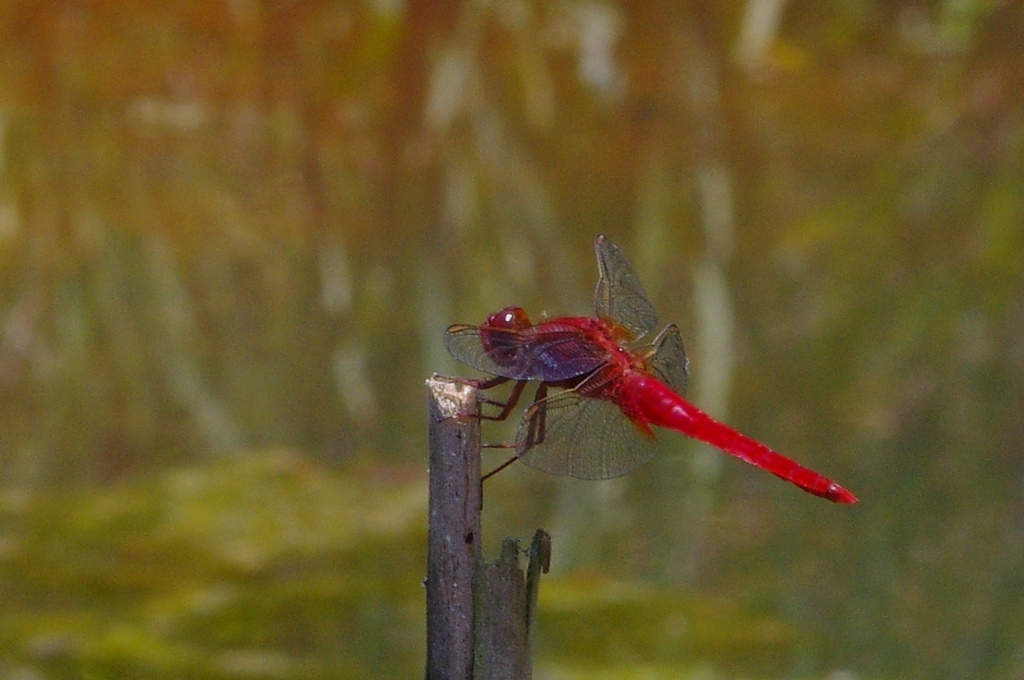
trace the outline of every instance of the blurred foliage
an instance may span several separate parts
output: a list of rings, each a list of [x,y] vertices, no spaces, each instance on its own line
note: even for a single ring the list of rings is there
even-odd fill
[[[615,581],[595,574],[579,574],[571,579],[555,579],[545,582],[540,604],[542,615],[539,624],[545,633],[537,648],[544,664],[563,664],[568,667],[576,660],[584,660],[591,669],[621,667],[639,659],[684,668],[696,659],[714,659],[715,667],[728,674],[755,673],[763,677],[776,677],[787,674],[794,651],[799,645],[800,631],[779,620],[742,610],[735,602],[711,599],[697,600],[678,591],[655,587],[648,583]]]
[[[417,576],[424,566],[426,494],[423,476],[405,474],[402,482],[378,468],[330,472],[294,453],[275,451],[247,456],[231,463],[169,470],[131,483],[64,493],[6,493],[0,518],[4,547],[0,580],[5,602],[0,627],[0,673],[5,677],[75,677],[218,678],[241,677],[319,678],[401,676],[423,664],[421,590]]]
[[[211,518],[183,515],[188,535],[152,534],[167,518],[127,491],[177,469],[179,479],[281,445],[332,465],[422,462],[422,377],[434,370],[456,371],[440,344],[444,327],[516,303],[541,313],[586,312],[594,274],[589,245],[594,233],[606,233],[629,253],[665,319],[680,322],[692,360],[695,399],[744,430],[844,483],[864,500],[848,513],[801,496],[769,477],[697,451],[655,462],[624,481],[568,486],[512,470],[489,494],[493,534],[553,522],[556,555],[579,567],[588,561],[781,615],[802,631],[787,666],[797,676],[843,667],[871,677],[1019,677],[1024,671],[1024,492],[1024,284],[1024,105],[1024,8],[1020,3],[962,2],[500,2],[116,3],[11,0],[0,6],[0,475],[8,498],[68,498],[64,511],[4,530],[49,559],[13,597],[46,601],[70,638],[38,636],[40,654],[53,659],[125,659],[124,647],[169,669],[193,643],[242,650],[223,662],[234,670],[276,663],[274,630],[256,634],[225,620],[222,640],[169,642],[151,629],[98,624],[95,611],[119,607],[124,620],[144,618],[120,587],[168,579],[165,606],[287,608],[302,600],[251,574],[285,559],[262,547],[308,499],[304,488],[246,520],[224,507],[246,497],[209,498]],[[387,659],[390,626],[370,617],[369,590],[353,618],[302,618],[310,631],[364,629],[377,652],[351,651],[353,668]],[[91,540],[69,545],[56,529],[77,516],[88,536],[88,514],[71,500],[111,483],[123,506]],[[284,542],[309,573],[325,567],[316,540],[345,540],[342,527],[299,534]],[[231,586],[190,586],[183,566],[158,555],[174,544],[197,554],[189,568],[230,575]],[[374,582],[344,555],[323,599],[335,602]],[[403,560],[409,555],[367,539],[357,552]],[[96,662],[96,677],[129,671]],[[197,504],[179,488],[166,501]],[[209,531],[199,551],[193,523]],[[98,610],[77,603],[91,592]]]

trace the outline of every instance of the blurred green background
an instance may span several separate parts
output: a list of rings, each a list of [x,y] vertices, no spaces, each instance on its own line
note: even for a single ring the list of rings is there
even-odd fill
[[[1022,678],[1024,665],[1024,6],[1014,1],[755,0],[709,3],[505,0],[501,2],[126,2],[6,0],[0,17],[0,678],[399,678],[422,674],[426,514],[425,377],[435,371],[472,376],[444,354],[443,329],[517,303],[536,316],[589,312],[596,274],[591,238],[604,232],[631,257],[663,319],[680,323],[691,361],[691,398],[705,410],[849,487],[862,503],[837,507],[679,436],[665,435],[665,455],[627,478],[597,483],[555,479],[517,465],[487,483],[484,531],[491,555],[502,538],[551,531],[556,569],[542,585],[536,678]],[[485,430],[493,442],[509,435],[498,425]]]

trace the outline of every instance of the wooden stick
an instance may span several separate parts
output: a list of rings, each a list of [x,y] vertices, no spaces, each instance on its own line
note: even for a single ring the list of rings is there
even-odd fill
[[[430,463],[429,496],[428,561],[426,585],[427,613],[427,680],[471,680],[474,676],[474,582],[477,565],[481,562],[481,528],[480,513],[482,504],[480,466],[479,392],[472,386],[436,375],[427,380],[429,399],[429,459]]]
[[[545,530],[538,528],[535,532],[531,545],[526,575],[526,583],[525,624],[527,640],[527,649],[532,661],[533,638],[535,629],[540,577],[541,573],[548,573],[550,568],[551,542],[551,537]]]
[[[519,556],[522,551],[517,541],[505,538],[499,560],[481,565],[478,578],[476,680],[529,680],[532,676],[532,643],[540,574],[548,572],[550,556],[550,536],[542,529],[537,529],[531,545],[526,575],[519,567]]]
[[[476,660],[477,680],[526,680],[529,676],[531,666],[526,629],[526,585],[523,573],[519,566],[519,544],[515,539],[505,538],[499,559],[481,566],[478,579],[477,642]]]

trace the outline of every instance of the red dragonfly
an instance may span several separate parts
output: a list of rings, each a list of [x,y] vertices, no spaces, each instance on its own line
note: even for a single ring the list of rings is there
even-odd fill
[[[482,390],[510,380],[518,381],[499,415],[492,419],[506,419],[529,380],[540,383],[533,403],[526,411],[515,433],[515,457],[486,476],[517,460],[541,471],[583,479],[605,479],[623,475],[650,460],[656,452],[654,426],[666,427],[709,444],[792,483],[810,493],[838,503],[856,504],[858,498],[838,484],[706,415],[682,397],[688,374],[688,363],[678,328],[670,323],[647,344],[636,344],[661,324],[639,280],[622,251],[601,235],[594,240],[600,274],[595,296],[595,317],[562,317],[532,324],[522,308],[511,306],[491,315],[483,325],[452,325],[446,332],[446,347],[455,358],[496,378],[477,382]]]

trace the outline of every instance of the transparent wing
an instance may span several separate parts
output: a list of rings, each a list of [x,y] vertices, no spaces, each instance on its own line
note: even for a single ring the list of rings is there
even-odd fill
[[[653,373],[663,382],[680,395],[684,394],[688,379],[688,362],[679,330],[675,324],[669,324],[657,336],[648,350],[648,363]]]
[[[582,479],[606,479],[624,475],[650,460],[656,453],[656,441],[650,429],[635,425],[615,403],[602,399],[581,396],[574,390],[567,390],[536,402],[525,414],[519,425],[516,436],[516,447],[519,459],[526,465],[545,472]]]
[[[526,329],[509,329],[486,326],[454,325],[448,328],[445,335],[446,348],[454,358],[483,372],[518,380],[536,380],[548,382],[558,382],[587,374],[607,362],[607,355],[582,335],[578,328],[549,323],[540,326],[532,326]]]
[[[640,281],[623,253],[603,236],[599,235],[595,239],[595,247],[600,275],[595,294],[595,310],[598,317],[612,320],[632,333],[635,339],[652,332],[659,324],[658,315],[654,310]]]

